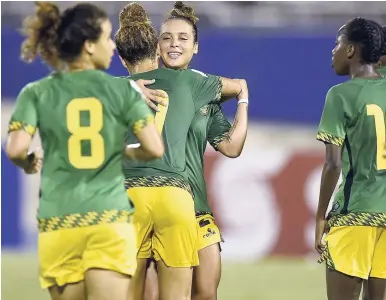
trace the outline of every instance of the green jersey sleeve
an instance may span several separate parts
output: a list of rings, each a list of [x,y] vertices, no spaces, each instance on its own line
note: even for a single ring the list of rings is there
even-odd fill
[[[317,135],[317,139],[325,143],[332,144],[338,146],[343,146],[346,134],[345,119],[344,104],[344,100],[343,95],[337,92],[336,87],[332,87],[327,94],[323,111],[319,126]]]
[[[185,70],[188,74],[189,78],[189,82],[192,90],[192,94],[196,110],[198,110],[202,107],[212,102],[214,103],[219,101],[221,97],[222,83],[220,76],[209,75],[199,71],[191,69],[192,70]]]
[[[129,124],[130,127],[135,135],[139,133],[146,125],[150,123],[154,123],[154,118],[153,114],[145,102],[142,92],[135,82],[131,80],[128,80],[127,87],[127,92],[125,97],[122,111],[125,122]]]
[[[212,147],[217,151],[218,149],[218,145],[223,141],[229,138],[229,132],[231,128],[231,125],[226,118],[219,104],[216,104],[214,108],[213,114],[211,116],[210,124],[208,132],[208,140]]]
[[[20,130],[24,130],[33,136],[38,126],[37,102],[37,98],[35,93],[33,89],[33,84],[29,84],[22,89],[17,98],[16,106],[12,115],[9,123],[8,132]]]

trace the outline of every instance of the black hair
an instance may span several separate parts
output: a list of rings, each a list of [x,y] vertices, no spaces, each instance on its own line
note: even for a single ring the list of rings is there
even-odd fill
[[[361,53],[361,58],[363,62],[368,64],[377,63],[382,55],[382,51],[384,47],[384,36],[382,28],[380,25],[373,21],[359,17],[351,20],[340,30],[340,34],[344,34],[347,38],[348,42],[356,45],[360,47]]]
[[[386,55],[386,26],[383,26],[382,29],[383,29],[383,33],[384,43],[381,55],[384,56]]]
[[[138,3],[130,3],[124,7],[119,16],[120,26],[114,37],[118,53],[125,60],[130,64],[134,65],[146,59],[155,59],[157,51],[158,38],[156,30],[153,26],[144,8]]]
[[[177,1],[176,3],[175,1],[174,7],[169,13],[164,22],[164,23],[168,21],[173,19],[184,20],[190,24],[192,26],[194,35],[194,42],[196,43],[198,40],[198,32],[197,23],[199,19],[195,14],[194,9],[191,7],[185,4],[181,1]]]
[[[47,63],[54,68],[60,68],[62,61],[70,62],[74,60],[81,54],[84,44],[87,40],[92,41],[97,41],[102,33],[101,23],[108,18],[106,13],[96,5],[85,3],[78,4],[65,10],[62,14],[57,6],[48,2],[35,2],[36,8],[35,14],[26,18],[23,25],[23,32],[26,37],[21,48],[21,58],[28,63],[32,62],[38,55]]]

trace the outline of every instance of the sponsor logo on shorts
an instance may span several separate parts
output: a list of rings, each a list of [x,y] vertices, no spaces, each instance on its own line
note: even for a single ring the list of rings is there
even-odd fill
[[[216,231],[209,228],[207,229],[207,233],[203,235],[203,238],[209,238],[211,236],[216,234]]]

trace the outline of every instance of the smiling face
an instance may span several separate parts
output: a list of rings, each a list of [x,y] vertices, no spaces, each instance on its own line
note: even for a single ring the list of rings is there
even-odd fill
[[[176,69],[187,69],[193,57],[193,55],[198,53],[198,43],[193,40],[195,35],[193,26],[188,21],[179,19],[169,19],[162,26],[159,40],[160,52],[163,63],[167,68]]]

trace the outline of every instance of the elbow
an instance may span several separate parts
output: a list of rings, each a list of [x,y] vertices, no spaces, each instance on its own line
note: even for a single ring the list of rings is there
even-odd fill
[[[325,168],[330,171],[335,172],[340,172],[342,167],[342,165],[340,161],[334,161],[336,160],[332,161],[328,160],[325,163]]]
[[[152,160],[153,159],[157,159],[162,158],[163,154],[164,156],[165,149],[163,143],[161,143],[156,147],[155,147],[148,152],[150,153],[148,153]]]
[[[240,156],[242,152],[242,147],[233,147],[230,145],[227,147],[220,147],[218,148],[221,153],[225,156],[229,158],[236,158]]]
[[[22,149],[17,149],[19,148],[11,147],[8,143],[5,150],[7,156],[11,161],[15,161],[20,159],[24,157],[26,153],[26,150]]]

